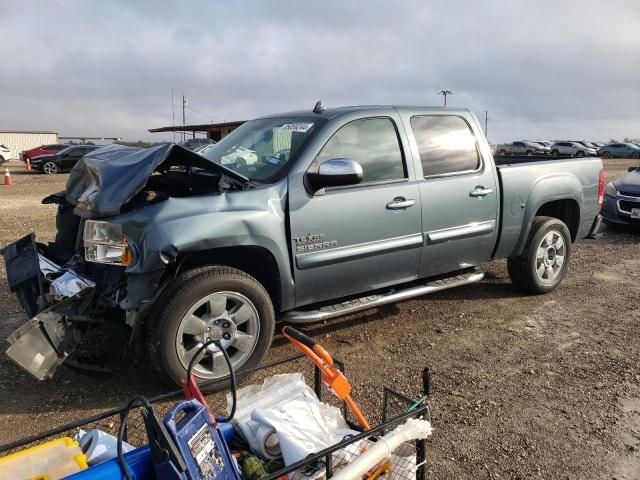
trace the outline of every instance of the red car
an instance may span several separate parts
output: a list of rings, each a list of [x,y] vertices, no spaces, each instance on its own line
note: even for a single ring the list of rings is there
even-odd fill
[[[47,145],[44,145],[28,150],[22,152],[21,157],[24,162],[27,158],[31,161],[33,157],[44,155],[54,155],[60,151],[70,146],[69,145],[59,144],[51,144]]]

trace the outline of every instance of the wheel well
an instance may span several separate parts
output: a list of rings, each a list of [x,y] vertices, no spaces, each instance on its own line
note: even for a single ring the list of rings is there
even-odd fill
[[[262,284],[269,294],[274,305],[275,310],[279,311],[281,300],[280,276],[277,264],[273,255],[266,248],[255,246],[240,246],[238,247],[226,247],[193,252],[178,256],[176,274],[199,267],[207,265],[224,265],[239,269],[252,276]]]
[[[567,226],[571,235],[572,241],[575,241],[577,236],[580,220],[580,209],[578,204],[575,200],[567,199],[549,202],[541,206],[536,213],[536,216],[547,216],[556,218],[564,222]]]

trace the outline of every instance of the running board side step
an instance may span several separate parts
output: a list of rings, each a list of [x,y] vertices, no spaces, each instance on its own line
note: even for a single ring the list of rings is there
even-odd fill
[[[455,287],[478,282],[484,278],[484,272],[472,272],[430,282],[425,284],[387,293],[361,297],[337,304],[325,306],[314,310],[294,310],[284,313],[281,318],[282,321],[292,323],[311,323],[321,321],[340,316],[389,304]]]

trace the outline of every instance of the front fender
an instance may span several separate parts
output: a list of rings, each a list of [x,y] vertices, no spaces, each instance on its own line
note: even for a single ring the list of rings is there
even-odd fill
[[[274,257],[278,268],[283,298],[294,298],[293,280],[289,262],[288,244],[285,227],[286,183],[282,183],[259,189],[196,197],[173,198],[112,219],[122,225],[124,233],[131,241],[134,252],[133,262],[126,270],[127,274],[136,275],[159,270],[174,262],[179,255],[226,247],[240,247],[247,246],[264,248]]]

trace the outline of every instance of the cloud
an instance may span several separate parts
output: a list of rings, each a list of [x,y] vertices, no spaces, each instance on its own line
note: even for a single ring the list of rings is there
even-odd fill
[[[318,98],[330,106],[357,104],[400,104],[441,105],[440,88],[452,89],[449,105],[469,108],[480,117],[490,111],[489,137],[494,141],[528,138],[587,138],[604,141],[611,137],[640,136],[640,3],[636,1],[582,2],[487,0],[483,2],[453,1],[276,1],[211,2],[127,1],[36,1],[0,0],[4,29],[0,50],[3,67],[0,77],[0,128],[51,129],[67,134],[115,135],[129,139],[164,138],[147,133],[148,128],[171,124],[171,88],[175,89],[177,119],[182,91],[188,97],[187,123],[250,118],[271,112],[312,107]]]

